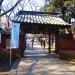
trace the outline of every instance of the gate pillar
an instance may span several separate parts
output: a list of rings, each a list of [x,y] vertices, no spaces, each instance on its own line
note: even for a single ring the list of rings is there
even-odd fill
[[[48,45],[49,43],[49,47],[48,50],[49,48],[49,53],[51,53],[51,47],[50,42],[51,38],[50,37],[50,33],[49,35],[49,39],[48,43],[49,41]]]

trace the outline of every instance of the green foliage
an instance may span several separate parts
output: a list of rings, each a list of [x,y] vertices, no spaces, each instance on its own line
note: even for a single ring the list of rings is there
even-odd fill
[[[64,7],[71,7],[74,3],[75,5],[75,0],[52,0],[52,2],[51,3],[47,5],[42,8],[42,11],[51,12],[55,12],[55,9],[59,7],[59,5],[61,9]]]
[[[71,7],[74,3],[75,5],[75,0],[68,0],[64,1],[64,6],[67,7]]]
[[[50,13],[54,13],[55,11],[55,7],[51,4],[47,5],[43,8],[43,11],[50,12]]]
[[[69,20],[69,15],[66,16],[65,14],[64,19],[67,23],[69,21],[68,18]]]
[[[65,1],[64,4],[65,7],[67,7],[71,5],[71,1]]]
[[[56,8],[60,6],[61,8],[63,5],[63,1],[65,0],[53,0],[52,5],[53,3],[54,8],[55,6]]]
[[[60,8],[60,10],[63,16],[62,17],[65,21],[69,21],[70,16],[72,16],[73,14],[74,17],[75,13],[75,8],[72,6],[75,5],[75,0],[52,0],[52,2],[50,4],[46,5],[42,8],[42,11],[53,13],[55,13],[58,8]],[[72,15],[69,15],[71,14],[67,12],[67,15],[66,16],[66,12],[65,12],[68,7],[72,14]]]

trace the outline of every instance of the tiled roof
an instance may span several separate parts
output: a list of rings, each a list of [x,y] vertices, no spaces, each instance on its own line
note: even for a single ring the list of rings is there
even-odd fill
[[[25,11],[20,11],[16,16],[13,21],[15,22],[19,22],[32,23],[44,24],[48,24],[59,25],[71,25],[68,23],[66,23],[63,19],[58,17],[59,16],[48,14],[50,13],[39,12]]]

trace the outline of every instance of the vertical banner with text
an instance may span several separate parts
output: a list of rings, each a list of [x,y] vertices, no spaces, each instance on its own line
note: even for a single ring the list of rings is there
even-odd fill
[[[19,46],[19,36],[20,28],[20,24],[18,23],[12,23],[12,27],[11,38],[11,48],[18,48]]]

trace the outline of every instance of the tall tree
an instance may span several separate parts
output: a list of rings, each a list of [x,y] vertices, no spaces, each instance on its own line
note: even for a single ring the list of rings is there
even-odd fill
[[[62,18],[67,21],[68,21],[69,17],[70,19],[71,13],[75,15],[75,0],[52,0],[52,2],[48,5],[44,6],[44,8],[42,10],[47,12],[56,13],[56,9],[58,13],[58,9],[60,8],[60,11],[62,15]],[[50,10],[50,8],[51,8],[51,9]],[[52,11],[51,12],[51,10],[52,10]]]

